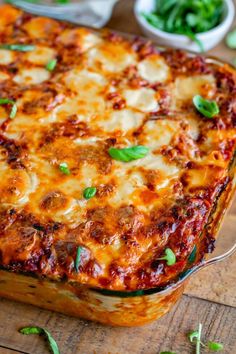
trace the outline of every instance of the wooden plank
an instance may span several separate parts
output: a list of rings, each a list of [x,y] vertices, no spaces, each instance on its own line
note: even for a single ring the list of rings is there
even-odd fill
[[[231,354],[236,352],[236,309],[228,306],[218,304],[195,298],[184,296],[176,307],[167,315],[158,321],[144,327],[128,328],[114,328],[84,321],[28,306],[23,304],[11,302],[7,300],[0,299],[0,345],[13,348],[16,350],[36,354],[47,354],[48,350],[43,340],[38,335],[24,336],[16,332],[20,327],[28,325],[36,325],[46,327],[58,342],[62,354],[106,354],[110,353],[115,354],[156,354],[163,350],[172,350],[182,354],[187,354],[191,353],[192,347],[186,338],[186,333],[193,329],[197,328],[199,322],[204,323],[204,336],[208,339],[221,341],[225,344],[224,354]]]
[[[7,348],[0,346],[0,354],[29,354],[31,353],[27,353],[22,351],[16,351],[13,349]]]

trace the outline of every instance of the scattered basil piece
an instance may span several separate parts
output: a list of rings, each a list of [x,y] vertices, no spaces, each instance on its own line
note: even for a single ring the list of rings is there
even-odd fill
[[[166,260],[168,266],[171,266],[175,264],[176,262],[176,258],[175,254],[170,248],[166,248],[164,252],[165,252],[165,256],[164,256],[160,258],[157,259],[160,260]]]
[[[235,29],[227,34],[226,39],[226,43],[229,48],[235,49],[236,47],[236,27]]]
[[[200,354],[201,349],[201,345],[205,345],[201,342],[201,339],[202,325],[200,322],[198,330],[190,332],[188,335],[188,337],[191,343],[194,343],[196,346],[196,354]]]
[[[217,352],[218,351],[224,350],[222,349],[224,348],[223,344],[215,342],[213,342],[209,341],[207,344],[209,350]]]
[[[16,116],[17,110],[17,106],[15,102],[13,100],[5,98],[0,98],[0,105],[9,104],[13,105],[12,106],[11,112],[10,113],[9,118],[12,119]]]
[[[176,352],[164,351],[165,352],[160,352],[160,354],[176,354]]]
[[[197,36],[197,34],[208,31],[221,23],[224,12],[224,0],[206,0],[202,1],[190,0],[159,0],[154,2],[154,9],[150,12],[141,14],[149,24],[165,32],[185,35],[197,43],[201,51],[204,49],[202,43]]]
[[[25,52],[32,51],[36,48],[35,47],[34,45],[27,44],[29,45],[21,44],[0,44],[0,49],[3,49],[15,51],[20,51]]]
[[[208,118],[212,118],[219,113],[219,108],[216,102],[204,99],[202,96],[199,95],[195,95],[193,99],[193,103],[197,110],[206,117]]]
[[[75,263],[75,269],[78,274],[78,272],[81,259],[81,256],[82,248],[80,245],[77,249]]]
[[[87,187],[83,192],[83,197],[88,200],[89,199],[90,199],[95,196],[97,191],[96,187]]]
[[[52,71],[54,70],[57,64],[57,59],[53,59],[49,61],[46,66],[46,69],[51,72]]]
[[[51,350],[53,354],[60,354],[60,352],[58,346],[56,342],[49,332],[45,329],[40,327],[24,327],[19,330],[19,332],[26,335],[33,334],[37,334],[45,336],[49,344]]]
[[[193,249],[188,258],[188,262],[190,263],[194,263],[194,262],[196,258],[197,251],[197,247],[198,246],[194,245]]]
[[[71,173],[69,168],[67,164],[67,163],[64,162],[59,164],[59,169],[62,173],[66,175],[70,175],[70,173]]]
[[[236,58],[234,58],[232,59],[232,63],[236,68]]]
[[[114,159],[118,161],[127,162],[129,162],[135,160],[140,159],[144,157],[148,154],[149,150],[147,147],[139,145],[135,146],[134,146],[126,148],[120,148],[122,149],[111,147],[108,151],[109,155]]]

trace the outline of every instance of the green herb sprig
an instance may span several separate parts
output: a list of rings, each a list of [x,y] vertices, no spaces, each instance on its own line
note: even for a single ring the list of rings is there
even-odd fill
[[[49,61],[46,66],[46,69],[51,72],[56,68],[57,63],[57,59],[53,59]]]
[[[80,245],[77,249],[76,253],[75,264],[75,271],[78,273],[80,263],[81,259],[82,248]]]
[[[205,344],[201,341],[202,325],[200,322],[198,329],[198,330],[193,331],[188,334],[188,338],[192,344],[193,343],[194,343],[196,347],[196,351],[195,352],[196,354],[200,354],[201,352],[201,346],[206,347],[210,350],[216,352],[221,351],[223,348],[223,344],[215,342],[209,341]]]
[[[65,162],[59,164],[59,169],[62,173],[66,175],[70,175],[70,173],[71,173],[67,163]]]
[[[128,162],[135,160],[140,159],[144,157],[148,154],[149,150],[147,147],[140,145],[136,145],[138,146],[134,146],[126,148],[115,148],[113,147],[109,148],[108,152],[111,157],[117,161]]]
[[[218,114],[219,114],[220,111],[218,105],[215,101],[211,101],[203,98],[202,96],[198,95],[197,95],[193,97],[193,103],[197,110],[203,115],[208,118],[212,118]]]
[[[157,259],[160,260],[166,260],[167,265],[170,266],[174,265],[176,262],[176,258],[175,254],[170,248],[166,248],[164,252],[165,252],[165,256],[164,256],[160,258]]]
[[[0,98],[0,105],[9,104],[12,106],[10,113],[9,118],[12,119],[16,116],[17,110],[17,106],[15,102],[15,101],[12,100],[7,98]]]
[[[197,43],[201,51],[204,50],[202,42],[198,39],[196,34],[205,32],[217,26],[221,22],[224,11],[224,0],[206,0],[202,1],[190,0],[157,0],[154,11],[142,14],[147,21],[149,23],[154,27],[166,32],[185,35]]]
[[[33,51],[35,48],[35,46],[30,44],[0,44],[0,49],[4,49],[14,51],[19,51],[24,52]]]
[[[19,330],[19,332],[26,335],[33,334],[37,334],[42,335],[47,339],[50,349],[53,354],[60,354],[60,352],[58,346],[56,342],[49,332],[45,329],[40,327],[24,327]]]
[[[83,193],[83,197],[88,200],[95,196],[97,192],[97,191],[96,187],[86,187],[88,188],[84,189]]]

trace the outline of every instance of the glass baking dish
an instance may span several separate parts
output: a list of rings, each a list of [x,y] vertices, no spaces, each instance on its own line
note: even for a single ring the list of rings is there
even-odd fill
[[[233,254],[236,250],[236,243],[232,248],[219,256],[208,259],[203,259],[197,256],[189,265],[187,269],[178,275],[178,277],[165,287],[140,290],[129,292],[89,288],[85,285],[73,282],[63,281],[54,281],[43,278],[37,278],[31,274],[15,273],[4,269],[0,269],[0,296],[10,299],[27,303],[51,310],[86,319],[100,322],[104,324],[118,326],[135,326],[145,324],[159,318],[168,312],[182,295],[185,286],[191,275],[210,265],[221,261]],[[229,206],[236,186],[235,170],[236,154],[229,168],[230,181],[225,189],[216,202],[216,206],[214,210],[211,214],[203,232],[215,238],[217,234],[226,210]],[[224,65],[225,63],[213,58],[208,58],[206,62],[218,65]],[[191,56],[196,54],[189,52]]]

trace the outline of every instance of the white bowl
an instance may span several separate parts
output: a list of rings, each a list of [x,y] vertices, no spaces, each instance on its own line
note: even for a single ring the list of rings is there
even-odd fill
[[[142,29],[145,34],[149,37],[155,40],[162,45],[181,48],[197,52],[200,52],[200,49],[198,45],[186,36],[177,34],[173,34],[159,30],[148,23],[146,19],[142,15],[143,12],[149,13],[154,10],[156,1],[154,0],[136,0],[134,10],[136,18]],[[235,12],[235,8],[232,0],[225,0],[225,12],[224,17],[221,23],[216,27],[206,32],[201,33],[197,34],[197,38],[203,43],[204,49],[205,51],[209,50],[218,44],[223,38],[226,34],[230,27],[233,21]]]

